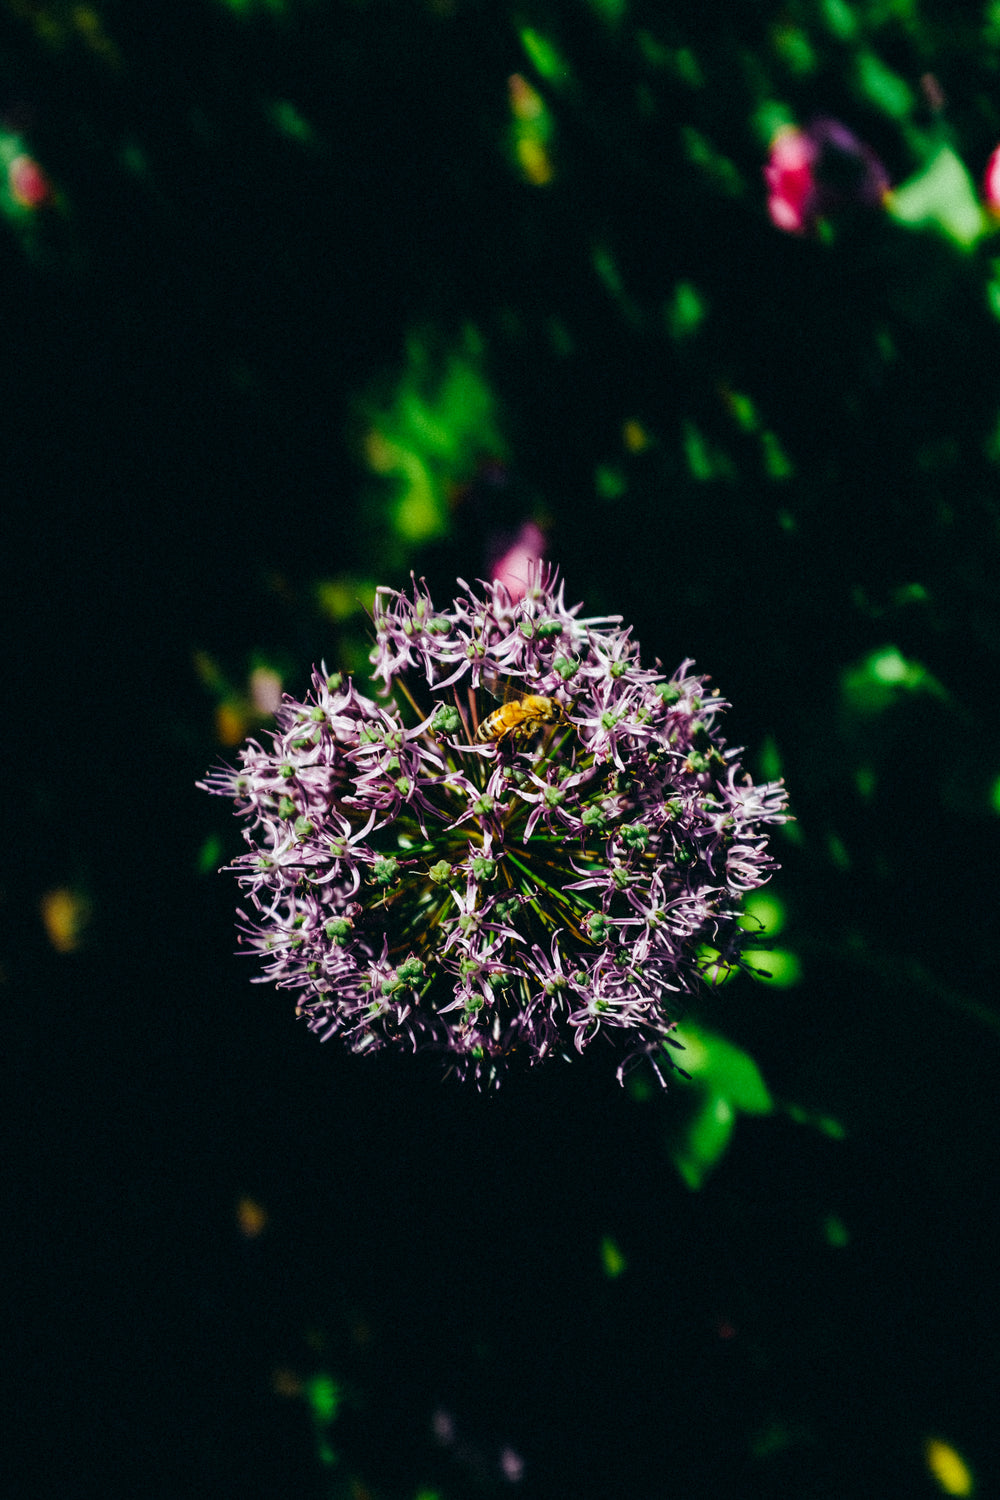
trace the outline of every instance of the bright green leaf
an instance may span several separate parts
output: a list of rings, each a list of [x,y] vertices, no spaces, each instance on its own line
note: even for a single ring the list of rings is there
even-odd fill
[[[829,30],[838,40],[845,41],[850,40],[856,35],[859,23],[852,7],[843,0],[822,0],[821,12]]]
[[[893,645],[886,645],[875,650],[860,662],[846,669],[841,676],[840,689],[843,706],[855,716],[873,716],[884,712],[905,695],[923,694],[943,700],[948,696],[943,686],[921,662],[907,658]]]
[[[780,131],[795,124],[794,116],[787,104],[774,100],[764,100],[758,107],[752,118],[753,129],[766,146],[769,146]]]
[[[971,248],[987,230],[987,220],[979,201],[975,185],[965,165],[949,146],[941,146],[919,173],[889,195],[887,202],[888,211],[895,220],[915,228],[936,228],[962,249]]]
[[[698,949],[699,972],[706,983],[716,989],[733,980],[739,972],[738,965],[724,960],[719,949],[709,944],[701,944]]]
[[[306,1396],[314,1417],[318,1424],[325,1426],[334,1421],[340,1406],[343,1392],[341,1385],[328,1374],[322,1373],[311,1378],[306,1384]]]
[[[808,35],[800,26],[784,24],[775,27],[772,33],[772,40],[775,51],[792,73],[798,76],[803,76],[815,70],[818,61],[816,52]]]
[[[695,1192],[699,1189],[708,1174],[721,1158],[727,1148],[734,1124],[735,1116],[727,1100],[715,1095],[708,1095],[692,1119],[682,1139],[673,1146],[671,1153],[673,1162],[685,1183]]]
[[[736,1110],[756,1114],[768,1114],[773,1107],[771,1097],[755,1062],[748,1054],[720,1035],[693,1025],[684,1025],[673,1034],[685,1049],[679,1060],[684,1069],[700,1087],[726,1100]]]
[[[762,983],[778,988],[791,988],[801,981],[801,964],[796,953],[782,949],[752,949],[748,948],[743,951],[743,956],[752,969],[756,970]]]
[[[563,83],[570,78],[570,68],[554,44],[534,29],[525,27],[519,33],[522,46],[529,60],[539,76],[553,83]]]
[[[744,901],[744,915],[740,924],[745,930],[774,937],[779,933],[785,924],[786,914],[784,903],[768,889],[749,894]]]
[[[868,99],[893,119],[902,120],[912,112],[914,105],[913,92],[903,78],[888,68],[874,53],[863,51],[857,57],[857,79],[859,87]]]

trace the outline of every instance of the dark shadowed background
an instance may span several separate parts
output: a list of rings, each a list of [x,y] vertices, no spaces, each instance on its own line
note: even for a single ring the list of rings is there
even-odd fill
[[[996,1493],[997,1002],[1000,584],[1000,249],[987,166],[1000,137],[1000,19],[995,5],[880,0],[704,5],[227,0],[135,7],[7,0],[0,8],[0,484],[7,691],[2,905],[7,1129],[3,1212],[16,1255],[4,1352],[20,1496],[217,1495],[442,1500],[468,1496],[822,1497]],[[353,1059],[316,1041],[234,951],[236,821],[194,783],[267,720],[261,684],[302,692],[313,660],[364,673],[372,587],[422,573],[445,602],[531,521],[587,614],[621,613],[668,670],[689,655],[733,703],[726,729],[759,779],[785,775],[797,821],[777,837],[772,980],[724,985],[694,1017],[717,1049],[715,1071],[690,1086],[618,1088],[608,1057],[551,1066],[484,1098],[442,1078],[433,1059]]]

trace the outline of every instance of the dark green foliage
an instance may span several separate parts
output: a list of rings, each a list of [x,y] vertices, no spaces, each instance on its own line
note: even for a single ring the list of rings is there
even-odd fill
[[[939,0],[793,0],[786,4],[313,0],[74,5],[7,0],[0,21],[0,307],[5,337],[3,598],[9,604],[5,975],[15,1074],[14,1197],[24,1228],[25,1347],[11,1356],[41,1492],[79,1492],[84,1454],[96,1493],[187,1494],[210,1473],[217,1493],[349,1495],[356,1480],[379,1500],[498,1492],[501,1443],[524,1453],[523,1495],[841,1496],[935,1492],[923,1444],[937,1435],[995,1485],[996,1013],[993,941],[1000,796],[1000,245],[982,179],[1000,135],[1000,6]],[[303,689],[310,662],[364,675],[372,588],[425,572],[433,595],[480,575],[528,519],[543,530],[573,599],[633,621],[646,657],[692,657],[734,705],[728,724],[758,779],[785,775],[798,821],[779,845],[781,933],[768,917],[753,964],[772,980],[727,982],[691,1020],[691,1082],[661,1098],[605,1093],[600,1064],[484,1105],[416,1069],[331,1060],[230,960],[228,895],[198,868],[238,853],[190,788],[214,752],[268,722],[268,691]],[[764,170],[776,131],[836,120],[882,164],[892,192],[877,207],[857,201],[857,155],[826,161],[837,206],[791,234],[771,221]],[[239,1238],[229,1208],[252,1188],[272,1217],[258,1243]],[[453,1412],[457,1438],[433,1438],[435,1409]]]

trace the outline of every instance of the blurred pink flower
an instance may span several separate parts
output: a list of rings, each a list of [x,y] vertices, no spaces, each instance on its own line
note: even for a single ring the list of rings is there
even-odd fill
[[[8,167],[8,183],[12,197],[22,207],[31,209],[40,207],[54,198],[52,185],[42,168],[33,158],[22,153],[11,160]]]
[[[538,565],[544,557],[546,546],[546,538],[537,524],[531,520],[524,523],[511,544],[506,546],[506,550],[491,560],[490,571],[491,581],[503,584],[514,604],[522,599],[527,589],[530,576],[537,575]]]
[[[281,706],[283,687],[281,676],[275,670],[265,667],[258,667],[249,676],[249,686],[253,706],[258,712],[267,715],[276,715]]]
[[[804,234],[813,232],[821,220],[852,207],[871,208],[881,206],[890,185],[884,167],[874,152],[839,121],[821,117],[803,129],[785,125],[773,138],[764,176],[768,191],[768,213],[775,226],[789,233]]]
[[[990,212],[996,215],[1000,215],[1000,144],[993,151],[988,159],[983,180],[983,191],[985,203]]]
[[[500,1459],[500,1468],[504,1478],[511,1483],[517,1483],[522,1479],[524,1472],[524,1459],[513,1448],[508,1445],[501,1450]]]
[[[780,130],[771,143],[769,161],[763,172],[768,190],[768,211],[773,223],[785,231],[801,233],[806,228],[808,207],[813,191],[812,169],[814,154],[811,144],[805,134],[796,127],[786,126]]]

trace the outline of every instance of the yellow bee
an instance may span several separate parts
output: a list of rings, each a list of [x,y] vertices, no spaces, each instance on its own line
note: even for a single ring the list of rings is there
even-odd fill
[[[567,722],[564,707],[558,700],[548,696],[521,692],[517,685],[505,679],[500,680],[500,692],[484,678],[483,685],[492,696],[501,699],[501,706],[490,713],[479,725],[475,737],[477,741],[498,743],[529,737],[543,726]]]

